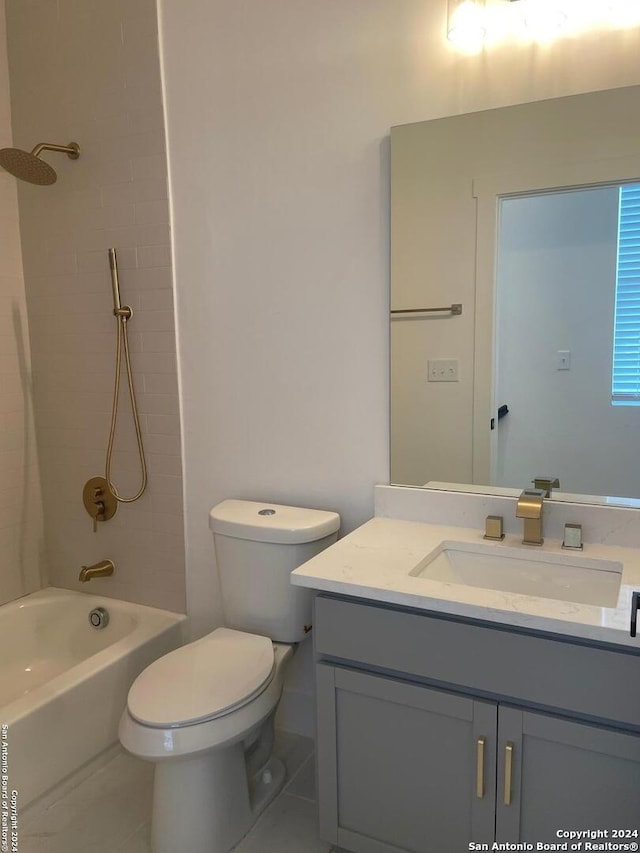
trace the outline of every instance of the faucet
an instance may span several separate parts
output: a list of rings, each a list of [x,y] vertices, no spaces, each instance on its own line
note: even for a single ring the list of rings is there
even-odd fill
[[[524,489],[518,499],[516,510],[516,517],[524,519],[524,529],[523,544],[542,546],[544,540],[542,535],[543,529],[543,504],[546,493],[546,489]]]
[[[560,483],[558,477],[535,477],[532,482],[535,489],[541,489],[546,492],[545,497],[549,498],[551,497],[553,488],[560,488]]]
[[[115,568],[114,564],[111,560],[103,560],[91,566],[82,566],[79,576],[79,582],[86,582],[96,577],[104,577],[113,575]]]

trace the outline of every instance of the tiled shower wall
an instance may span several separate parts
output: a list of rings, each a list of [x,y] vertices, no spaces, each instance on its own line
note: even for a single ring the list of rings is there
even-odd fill
[[[17,194],[14,179],[2,171],[0,175],[0,604],[35,590],[45,584],[42,511],[33,417],[30,370],[29,338],[19,231]],[[0,147],[12,146],[8,67],[7,63],[4,0],[0,0]]]
[[[51,583],[180,611],[185,610],[184,547],[181,456],[165,142],[155,1],[147,0],[6,0],[14,145],[28,149],[43,141],[80,144],[82,157],[74,163],[64,155],[47,152],[42,156],[58,170],[58,183],[46,188],[19,182],[20,221],[33,367],[35,414],[43,493],[46,549]],[[118,249],[122,300],[135,310],[128,331],[149,471],[149,489],[138,503],[121,505],[112,521],[99,524],[96,534],[82,503],[83,484],[90,476],[103,475],[113,388],[116,322],[113,316],[107,248]],[[113,478],[122,495],[137,492],[140,472],[124,379]],[[110,558],[117,565],[114,577],[78,583],[80,566]]]

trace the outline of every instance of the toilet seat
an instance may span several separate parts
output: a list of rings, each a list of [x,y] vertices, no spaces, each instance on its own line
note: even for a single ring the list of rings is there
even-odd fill
[[[199,640],[179,648],[152,663],[136,680],[129,691],[127,707],[132,718],[143,725],[158,728],[175,728],[206,722],[231,713],[254,699],[267,688],[273,676],[274,668],[273,644],[270,638],[220,627]]]
[[[281,695],[283,674],[287,663],[293,653],[293,646],[275,643],[273,647],[274,661],[273,674],[263,689],[247,701],[227,713],[212,719],[207,719],[197,724],[163,727],[147,725],[138,721],[131,715],[128,706],[124,708],[119,727],[120,742],[127,750],[138,757],[153,761],[193,756],[223,747],[246,738],[249,733],[255,730],[274,709]]]

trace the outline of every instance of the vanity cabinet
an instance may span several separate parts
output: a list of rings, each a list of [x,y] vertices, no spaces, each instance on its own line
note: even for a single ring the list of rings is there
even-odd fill
[[[498,720],[498,756],[496,841],[558,842],[557,829],[640,829],[640,735],[506,706],[500,706]],[[510,787],[506,777],[507,749],[510,744],[512,748],[512,776]]]
[[[322,595],[316,599],[315,634],[318,716],[318,793],[321,837],[343,849],[359,853],[455,853],[469,849],[469,843],[558,841],[557,829],[640,829],[640,657],[422,613]]]
[[[317,668],[319,796],[322,838],[358,853],[393,853],[397,851],[466,850],[470,839],[493,840],[495,815],[495,784],[488,781],[495,773],[496,705],[395,680],[321,664]],[[484,739],[484,798],[476,797],[477,743]]]

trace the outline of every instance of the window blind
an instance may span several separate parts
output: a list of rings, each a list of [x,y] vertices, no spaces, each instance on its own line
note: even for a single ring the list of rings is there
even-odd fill
[[[640,405],[640,185],[621,185],[620,196],[615,311],[612,398],[612,405]]]

